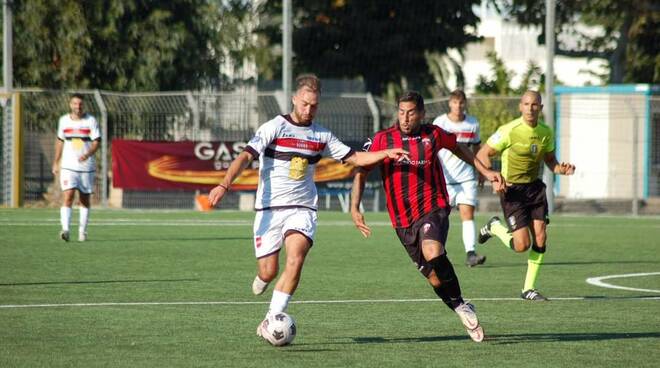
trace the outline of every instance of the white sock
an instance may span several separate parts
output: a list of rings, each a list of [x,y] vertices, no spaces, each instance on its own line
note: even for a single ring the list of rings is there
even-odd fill
[[[291,299],[291,295],[285,293],[274,289],[269,308],[268,315],[269,315],[281,312],[285,312],[288,306],[289,300]]]
[[[88,221],[90,208],[85,207],[81,206],[79,209],[79,233],[85,233]]]
[[[63,231],[69,231],[69,225],[72,211],[71,207],[61,207],[60,210],[60,218],[61,226]]]
[[[471,251],[475,251],[476,230],[474,221],[472,220],[462,221],[462,236],[465,249],[466,253]]]

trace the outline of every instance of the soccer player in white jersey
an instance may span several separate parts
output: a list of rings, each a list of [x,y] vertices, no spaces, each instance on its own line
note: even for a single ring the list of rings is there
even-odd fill
[[[52,171],[55,176],[59,175],[60,183],[63,194],[63,202],[60,212],[61,229],[60,238],[65,241],[70,241],[69,227],[72,211],[72,207],[76,189],[79,194],[80,209],[79,214],[79,229],[78,241],[85,241],[87,237],[86,229],[89,217],[90,205],[90,195],[93,191],[94,177],[96,165],[94,155],[99,147],[101,137],[98,123],[92,115],[84,112],[84,97],[80,94],[73,94],[69,102],[70,112],[60,117],[58,124],[57,137],[55,148],[55,156],[52,167]]]
[[[296,92],[292,97],[293,109],[290,114],[276,117],[260,126],[244,150],[230,165],[222,182],[212,189],[209,195],[210,204],[215,206],[231,188],[232,182],[255,158],[259,159],[259,181],[255,205],[256,213],[253,230],[254,234],[254,248],[257,261],[257,273],[252,286],[253,293],[259,296],[278,275],[279,252],[284,245],[286,252],[286,262],[283,270],[275,285],[267,315],[286,311],[289,302],[299,283],[304,260],[313,243],[317,221],[317,192],[313,177],[316,164],[322,156],[329,156],[337,160],[357,166],[368,166],[386,159],[407,159],[405,150],[392,149],[375,152],[356,152],[336,138],[332,132],[313,121],[319,105],[320,81],[315,75],[305,74],[296,78]],[[261,336],[263,321],[257,327],[257,334]]]
[[[450,206],[458,208],[462,222],[462,238],[466,254],[466,265],[472,267],[482,264],[487,260],[485,256],[477,254],[475,249],[476,235],[476,227],[474,221],[474,214],[477,203],[477,187],[483,185],[483,177],[475,171],[474,167],[465,162],[446,149],[441,149],[438,154],[443,169],[447,184],[447,189],[450,200]],[[436,118],[433,123],[446,131],[456,135],[456,141],[470,146],[475,154],[479,151],[480,143],[479,124],[476,118],[465,113],[467,100],[463,90],[455,90],[450,94],[448,103],[449,107],[449,112]]]

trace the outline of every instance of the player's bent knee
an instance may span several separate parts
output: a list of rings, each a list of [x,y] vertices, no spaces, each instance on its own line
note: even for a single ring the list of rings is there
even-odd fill
[[[263,269],[260,269],[258,273],[259,278],[266,282],[270,282],[276,278],[278,273],[278,269],[276,268],[267,268]]]
[[[517,243],[515,240],[513,245],[514,245],[513,249],[514,251],[519,253],[527,251],[530,247],[531,246],[531,242],[527,241],[518,241]]]

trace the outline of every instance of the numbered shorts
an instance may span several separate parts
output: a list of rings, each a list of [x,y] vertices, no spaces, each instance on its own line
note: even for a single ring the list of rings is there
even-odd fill
[[[506,193],[500,197],[501,205],[508,225],[511,231],[529,226],[533,220],[540,220],[549,223],[548,210],[548,205],[546,197],[546,186],[540,179],[528,184],[514,184],[508,187]]]
[[[459,204],[469,205],[473,207],[477,207],[478,201],[477,197],[477,193],[478,185],[477,180],[472,180],[461,183],[447,184],[447,189],[448,195],[450,202],[450,206],[455,207]]]
[[[302,207],[291,208],[260,210],[256,212],[253,230],[254,234],[254,246],[256,258],[261,258],[280,251],[284,243],[286,236],[294,232],[302,234],[313,244],[317,221],[317,212],[311,209]]]
[[[73,189],[77,189],[80,193],[89,194],[93,193],[93,186],[94,182],[95,174],[94,172],[82,172],[74,171],[66,169],[60,169],[60,180],[61,190],[64,191]]]
[[[422,251],[422,242],[425,240],[434,240],[439,242],[445,247],[449,226],[449,209],[439,209],[428,214],[416,221],[410,226],[406,228],[395,228],[398,237],[418,270],[427,278],[432,270],[432,266],[427,261],[424,257]]]

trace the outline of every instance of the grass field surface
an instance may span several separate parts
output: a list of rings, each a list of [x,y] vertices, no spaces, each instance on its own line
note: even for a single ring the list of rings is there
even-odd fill
[[[72,242],[59,241],[59,210],[48,209],[0,209],[0,367],[528,367],[660,367],[660,218],[553,216],[549,231],[548,250],[537,286],[552,300],[541,304],[519,300],[528,254],[515,254],[493,239],[477,250],[488,257],[485,266],[465,268],[460,219],[453,213],[447,248],[461,282],[464,296],[475,304],[488,340],[479,344],[470,340],[456,315],[441,303],[406,255],[384,213],[366,213],[366,219],[374,235],[364,240],[345,213],[320,212],[315,244],[307,259],[301,283],[287,311],[297,320],[298,334],[292,345],[276,349],[255,336],[255,329],[268,308],[272,287],[261,297],[252,295],[250,286],[256,271],[252,245],[252,213],[229,212],[141,211],[92,210],[87,242],[77,243],[77,210],[73,214]],[[477,224],[484,223],[488,215],[478,215]]]

